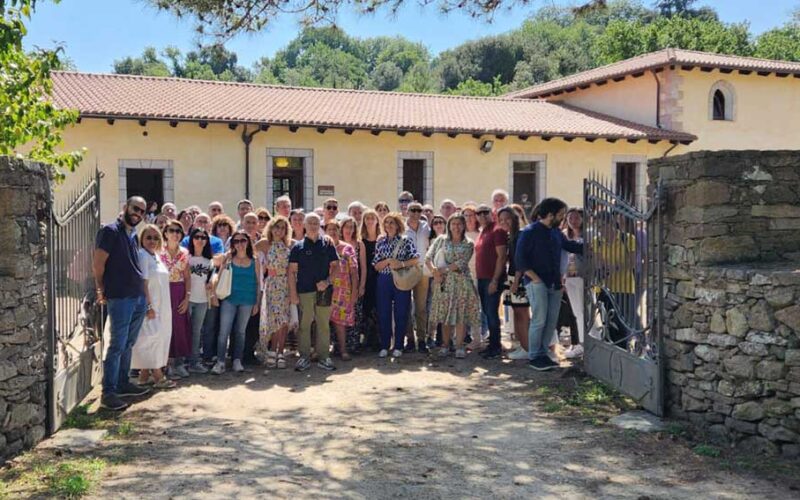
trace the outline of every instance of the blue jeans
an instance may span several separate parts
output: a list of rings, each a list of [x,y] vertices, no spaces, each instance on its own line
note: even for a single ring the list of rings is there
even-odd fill
[[[229,337],[234,326],[234,350],[232,358],[242,360],[244,349],[244,343],[247,324],[253,309],[253,305],[236,305],[231,303],[227,300],[223,300],[220,305],[220,331],[217,346],[218,362],[224,362]]]
[[[189,304],[189,309],[192,331],[192,354],[190,359],[190,363],[196,363],[200,361],[200,351],[201,341],[206,313],[208,309],[208,302],[197,303],[191,302]]]
[[[146,314],[146,300],[144,296],[130,298],[108,299],[107,303],[108,319],[110,323],[110,339],[103,367],[104,372],[102,385],[104,394],[115,394],[119,387],[120,383],[124,384],[128,382],[131,362],[131,354],[132,348],[136,341]]]
[[[478,291],[481,303],[482,311],[486,318],[489,332],[489,342],[488,349],[494,349],[498,350],[501,348],[500,327],[499,309],[501,294],[500,288],[494,293],[490,294],[488,290],[491,279],[478,279]]]
[[[218,307],[209,307],[206,312],[202,332],[202,349],[204,361],[210,362],[217,353],[216,347],[219,327],[219,312],[220,308]]]
[[[392,336],[392,317],[394,317],[394,349],[402,350],[404,346],[404,339],[409,317],[411,298],[411,291],[401,291],[396,288],[391,274],[378,274],[376,294],[377,298],[376,306],[380,325],[381,349],[389,349]]]
[[[526,293],[532,309],[532,316],[528,332],[529,352],[529,359],[532,360],[547,355],[552,336],[555,332],[561,305],[562,289],[553,289],[542,283],[529,282],[526,286]]]

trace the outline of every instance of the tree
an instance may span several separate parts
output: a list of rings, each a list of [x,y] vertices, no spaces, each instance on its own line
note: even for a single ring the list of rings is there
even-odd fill
[[[784,27],[774,29],[763,33],[756,39],[755,43],[754,56],[764,58],[791,61],[800,61],[800,23],[796,22],[786,24]]]
[[[62,131],[77,120],[77,111],[56,109],[51,99],[52,89],[51,71],[60,67],[61,48],[50,50],[38,49],[31,53],[24,52],[22,42],[27,33],[25,21],[29,20],[35,6],[34,0],[0,1],[0,107],[3,111],[0,115],[0,154],[25,157],[53,165],[55,179],[63,179],[63,169],[74,171],[82,159],[82,151],[66,152],[58,150],[62,143]]]
[[[400,86],[403,78],[403,71],[393,62],[386,61],[379,64],[372,72],[370,76],[370,79],[372,87],[378,90],[386,91],[395,90]]]
[[[254,78],[248,70],[237,64],[238,56],[233,52],[228,50],[221,44],[199,45],[196,50],[190,51],[184,56],[178,48],[171,46],[166,47],[162,52],[164,59],[160,58],[155,48],[146,46],[140,58],[126,57],[114,62],[114,72],[118,74],[131,74],[153,76],[170,76],[195,79],[231,81],[249,81]]]
[[[172,55],[173,70],[162,60],[158,56],[155,47],[146,47],[143,52],[141,57],[134,58],[130,57],[126,57],[120,60],[115,60],[113,64],[114,73],[121,74],[143,75],[150,76],[174,76],[175,72],[180,70],[179,60],[180,52],[174,47],[169,48],[169,54]]]
[[[444,93],[452,95],[475,96],[484,97],[497,96],[506,93],[508,89],[508,85],[502,84],[499,76],[496,76],[491,83],[484,83],[470,78],[463,82],[460,82],[456,88],[448,90]]]

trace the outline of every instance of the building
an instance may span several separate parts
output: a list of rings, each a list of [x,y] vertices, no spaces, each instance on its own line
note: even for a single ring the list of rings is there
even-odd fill
[[[103,219],[112,219],[127,196],[138,193],[160,202],[173,201],[180,207],[220,200],[228,210],[243,196],[269,208],[278,195],[289,193],[295,206],[313,208],[332,195],[342,201],[387,202],[393,206],[400,191],[409,190],[421,201],[436,204],[445,198],[486,201],[494,188],[506,188],[518,203],[555,195],[576,206],[582,203],[582,181],[592,170],[613,179],[619,190],[638,197],[644,195],[646,159],[697,150],[742,149],[797,149],[800,135],[800,63],[794,63],[666,49],[542,84],[498,98],[486,98],[289,87],[151,77],[60,72],[54,73],[54,100],[59,107],[79,109],[81,121],[64,133],[66,148],[88,147],[84,166],[98,166],[103,172]],[[71,173],[65,182],[67,188],[82,176]]]

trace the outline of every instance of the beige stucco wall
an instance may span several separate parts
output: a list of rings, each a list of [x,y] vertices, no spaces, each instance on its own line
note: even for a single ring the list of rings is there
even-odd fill
[[[615,155],[638,157],[659,156],[669,147],[668,143],[650,144],[643,140],[633,145],[624,140],[615,142],[553,139],[549,141],[533,138],[523,141],[515,137],[496,140],[492,152],[482,153],[479,149],[480,141],[469,136],[459,136],[453,139],[439,133],[427,138],[419,134],[409,134],[405,137],[386,132],[376,137],[367,132],[355,132],[351,137],[336,129],[320,134],[312,129],[301,129],[294,134],[284,127],[273,127],[256,135],[251,146],[251,199],[258,205],[265,205],[267,196],[267,148],[313,149],[315,194],[317,185],[335,185],[335,197],[344,203],[357,199],[371,205],[382,199],[394,206],[397,195],[397,151],[431,151],[434,155],[433,197],[436,205],[443,199],[488,201],[492,190],[499,187],[509,189],[509,155],[545,155],[547,196],[558,196],[574,206],[582,203],[582,180],[593,170],[610,176]],[[180,209],[193,203],[205,207],[212,200],[222,201],[229,213],[233,213],[236,201],[244,196],[244,149],[241,139],[241,126],[233,132],[225,125],[209,125],[206,130],[193,123],[181,123],[173,129],[167,123],[150,121],[143,128],[134,121],[118,120],[112,126],[102,120],[85,119],[65,132],[65,148],[88,147],[82,170],[98,166],[105,174],[102,184],[103,220],[112,220],[118,211],[120,200],[118,170],[119,160],[126,159],[171,160],[174,170],[175,201]],[[64,185],[59,188],[59,196],[70,189],[86,172],[68,175]],[[315,204],[320,205],[324,197],[315,196]]]
[[[688,150],[758,149],[763,150],[800,149],[800,80],[791,76],[780,78],[775,76],[743,75],[737,73],[723,74],[716,70],[707,73],[696,69],[692,71],[679,70],[681,85],[681,122],[684,130],[698,136],[698,140],[689,146]],[[709,97],[712,86],[719,80],[727,81],[733,87],[735,94],[735,119],[731,121],[713,121],[709,115]]]
[[[656,82],[654,76],[649,72],[639,77],[635,78],[629,76],[619,82],[609,80],[606,84],[599,86],[594,84],[586,89],[579,89],[570,93],[548,98],[547,100],[554,102],[561,102],[639,123],[652,126],[656,126]]]

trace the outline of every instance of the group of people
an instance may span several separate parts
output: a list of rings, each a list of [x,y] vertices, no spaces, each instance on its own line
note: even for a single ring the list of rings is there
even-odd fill
[[[335,370],[332,354],[346,362],[355,353],[373,349],[382,358],[416,352],[461,358],[478,351],[486,360],[501,357],[501,311],[519,346],[507,354],[510,359],[527,359],[532,368],[545,371],[559,365],[551,348],[560,325],[569,326],[573,345],[565,355],[580,356],[580,339],[573,309],[562,291],[566,280],[579,279],[582,248],[582,212],[552,197],[541,201],[529,215],[498,188],[488,204],[443,200],[438,211],[416,201],[410,192],[400,193],[396,212],[382,201],[371,208],[356,200],[343,211],[334,197],[309,213],[293,208],[290,197],[277,198],[273,213],[244,199],[237,204],[236,221],[225,213],[222,203],[212,202],[205,213],[195,205],[180,211],[170,202],[160,207],[137,196],[128,199],[117,221],[100,228],[93,263],[97,300],[107,305],[110,342],[104,362],[102,406],[116,410],[127,407],[123,397],[145,394],[152,386],[167,389],[191,374],[223,374],[229,365],[234,372],[242,372],[246,364],[264,364],[268,370],[287,368],[291,351],[296,351],[295,370],[307,371],[314,361],[322,370]],[[129,382],[133,370],[138,383]]]

